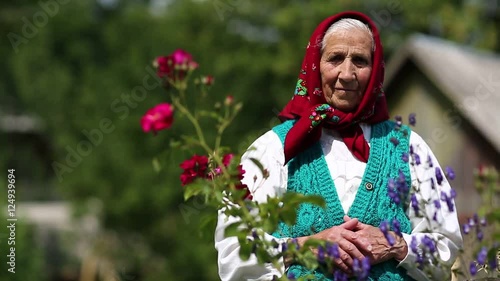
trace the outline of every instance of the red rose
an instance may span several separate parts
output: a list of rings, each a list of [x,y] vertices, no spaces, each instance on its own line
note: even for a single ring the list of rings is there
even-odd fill
[[[193,60],[191,54],[181,49],[177,49],[171,54],[167,56],[158,57],[154,62],[154,64],[157,69],[157,75],[161,78],[169,78],[175,81],[177,79],[184,79],[188,71],[192,71],[198,67],[198,63]]]
[[[195,154],[193,157],[187,160],[180,164],[180,167],[184,170],[180,177],[183,186],[192,182],[198,177],[204,178],[206,176],[206,172],[208,167],[208,158],[205,156],[199,156]]]
[[[173,108],[170,104],[166,103],[162,103],[148,110],[145,115],[141,119],[141,125],[144,132],[148,132],[152,131],[156,134],[157,131],[170,128],[172,124],[173,120],[173,112],[174,112]]]

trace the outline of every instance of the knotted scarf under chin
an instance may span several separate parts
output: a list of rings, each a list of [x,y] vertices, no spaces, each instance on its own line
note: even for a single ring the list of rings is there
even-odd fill
[[[370,148],[365,138],[362,130],[359,124],[350,122],[353,114],[342,112],[333,108],[328,104],[321,104],[313,107],[308,111],[304,111],[286,136],[284,146],[285,164],[296,155],[320,139],[323,127],[334,130],[339,132],[345,144],[357,159],[365,163],[368,161]],[[377,123],[387,120],[387,114],[376,114],[370,116],[370,123]],[[377,106],[385,107],[385,101]],[[383,109],[381,112],[385,112]]]

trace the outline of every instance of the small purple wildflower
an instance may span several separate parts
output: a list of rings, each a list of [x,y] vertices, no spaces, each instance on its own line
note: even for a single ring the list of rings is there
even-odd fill
[[[476,236],[477,234],[477,239],[480,241],[482,241],[484,237],[484,233],[480,230],[478,230]]]
[[[411,205],[414,210],[415,213],[418,217],[419,213],[419,203],[415,194],[414,192],[411,196]]]
[[[470,228],[469,224],[467,223],[465,223],[462,227],[464,234],[469,234],[471,229]]]
[[[406,163],[408,163],[409,159],[409,154],[407,153],[403,153],[402,156],[402,160]]]
[[[281,245],[281,250],[282,252],[286,252],[288,248],[288,246],[286,242],[283,242]]]
[[[408,119],[409,117],[409,123],[411,126],[415,126],[416,124],[416,114],[414,113],[410,113]]]
[[[435,174],[438,185],[442,185],[441,184],[443,180],[443,176],[441,172],[441,169],[438,167],[436,167],[435,170]]]
[[[397,138],[393,137],[391,137],[390,140],[391,144],[392,142],[394,146],[397,146],[399,144],[399,140]]]
[[[477,256],[477,262],[481,265],[485,265],[486,263],[487,256],[487,252],[488,252],[486,247],[482,247]]]
[[[252,235],[255,240],[258,240],[259,238],[256,230],[252,230]]]
[[[498,263],[497,258],[495,255],[489,259],[488,264],[490,268],[494,269],[498,267]]]
[[[436,250],[436,248],[435,241],[431,238],[427,236],[424,236],[421,240],[422,244],[424,244],[427,248],[431,254],[435,252]]]
[[[369,274],[370,268],[370,264],[369,259],[365,257],[361,260],[357,259],[354,259],[353,264],[353,271],[357,281],[361,281],[366,280]]]
[[[475,263],[476,262],[471,262],[469,268],[470,274],[473,276],[475,276],[477,272],[477,267]]]
[[[448,179],[451,180],[455,179],[456,176],[454,171],[451,167],[447,166],[445,169],[445,173]]]
[[[395,239],[389,232],[389,222],[385,220],[383,221],[382,221],[379,227],[380,229],[383,233],[389,244],[389,245],[393,246],[395,243]]]
[[[399,236],[402,236],[401,230],[401,226],[399,221],[398,220],[394,218],[392,222],[392,228],[395,233]]]
[[[416,237],[414,236],[413,236],[411,241],[410,243],[410,247],[411,251],[415,254],[418,254],[419,253],[418,248],[418,242]]]
[[[321,263],[323,263],[325,260],[325,250],[323,246],[319,246],[318,249],[317,256],[317,260]]]
[[[388,188],[388,195],[395,204],[399,205],[400,203],[400,199],[399,195],[397,191],[396,184],[395,180],[389,177],[387,186]]]
[[[339,249],[337,244],[327,244],[327,255],[332,258],[336,258],[336,259],[340,258],[340,256]]]
[[[348,281],[348,277],[345,273],[340,270],[336,270],[334,274],[334,280],[339,281]]]

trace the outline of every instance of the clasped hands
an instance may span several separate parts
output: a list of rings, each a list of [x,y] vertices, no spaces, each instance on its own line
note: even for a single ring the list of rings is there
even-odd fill
[[[372,265],[386,261],[393,258],[397,260],[403,260],[406,256],[408,249],[407,245],[404,239],[391,231],[389,233],[395,237],[395,243],[391,246],[380,229],[371,225],[364,224],[360,222],[355,218],[350,218],[344,215],[344,223],[340,225],[332,227],[310,236],[301,237],[297,238],[298,244],[302,247],[306,241],[311,238],[325,240],[337,244],[339,249],[339,258],[335,258],[333,262],[335,266],[348,274],[352,274],[352,271],[354,259],[361,259],[368,257]],[[317,249],[312,250],[317,252]]]

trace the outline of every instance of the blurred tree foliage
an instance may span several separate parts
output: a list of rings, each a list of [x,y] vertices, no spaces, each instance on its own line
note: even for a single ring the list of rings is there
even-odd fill
[[[170,142],[187,130],[185,120],[177,120],[173,130],[153,136],[143,134],[138,121],[146,110],[167,98],[151,73],[151,62],[156,56],[165,55],[177,48],[182,48],[192,53],[201,66],[197,73],[215,75],[216,82],[211,91],[214,103],[229,94],[244,102],[244,108],[233,127],[226,133],[225,144],[240,152],[258,136],[278,122],[276,115],[292,94],[307,41],[314,28],[323,18],[342,10],[359,10],[371,16],[378,23],[388,57],[411,33],[420,32],[435,35],[480,48],[500,51],[500,19],[498,1],[411,1],[393,0],[367,1],[199,0],[142,1],[92,0],[11,0],[0,3],[0,30],[4,39],[0,42],[0,112],[11,114],[32,114],[40,117],[45,125],[41,136],[49,145],[50,154],[47,182],[39,187],[43,193],[55,185],[64,198],[73,202],[79,214],[90,212],[87,201],[98,198],[103,208],[98,214],[104,231],[116,245],[113,249],[96,250],[94,254],[112,259],[119,280],[217,280],[216,255],[210,235],[199,236],[199,215],[207,210],[193,202],[183,203],[178,166],[190,153],[168,148]],[[3,169],[17,168],[20,187],[25,171],[45,168],[33,166],[29,154],[23,159],[14,161],[17,144],[2,137],[0,165]],[[153,170],[152,161],[157,156],[162,168],[158,174]],[[145,78],[149,84],[145,93],[135,92],[138,86],[146,87]]]

